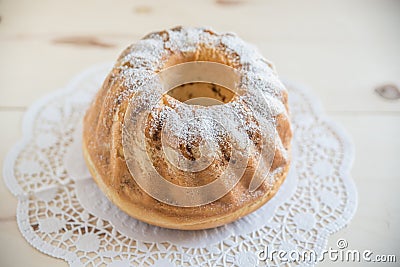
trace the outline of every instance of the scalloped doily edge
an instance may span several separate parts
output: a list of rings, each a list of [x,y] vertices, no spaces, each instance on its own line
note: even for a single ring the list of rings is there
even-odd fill
[[[72,265],[77,259],[73,253],[65,253],[65,251],[56,249],[35,236],[35,234],[29,225],[23,224],[29,219],[26,213],[24,203],[29,196],[21,188],[15,178],[14,173],[14,163],[20,152],[31,138],[34,127],[35,118],[42,107],[52,99],[62,96],[67,95],[77,89],[75,85],[91,74],[95,73],[101,69],[113,67],[110,63],[98,64],[86,69],[78,74],[64,87],[59,88],[36,101],[27,109],[23,117],[22,126],[22,137],[9,151],[3,161],[3,179],[7,187],[12,194],[18,198],[17,210],[16,211],[17,224],[22,235],[32,247],[47,255],[64,260]],[[327,247],[328,237],[346,227],[355,215],[358,203],[358,195],[355,183],[350,173],[355,157],[355,149],[351,137],[343,127],[328,116],[323,108],[321,103],[317,98],[312,95],[311,90],[307,86],[284,79],[282,79],[284,84],[295,88],[299,90],[309,103],[314,103],[310,107],[314,114],[315,114],[341,136],[346,150],[344,154],[345,158],[340,168],[344,175],[342,179],[347,190],[349,198],[344,212],[346,220],[338,218],[334,226],[327,229],[321,237],[317,239],[322,241],[321,247]]]

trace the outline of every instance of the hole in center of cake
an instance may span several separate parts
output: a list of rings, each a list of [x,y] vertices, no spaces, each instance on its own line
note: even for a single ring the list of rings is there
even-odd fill
[[[230,102],[235,95],[233,91],[223,86],[217,84],[204,82],[193,82],[180,85],[168,91],[167,94],[172,97],[179,101],[189,105],[193,105],[208,106],[219,105],[224,104]]]

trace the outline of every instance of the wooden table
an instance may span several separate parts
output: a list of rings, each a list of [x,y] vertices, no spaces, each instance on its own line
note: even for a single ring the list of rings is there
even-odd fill
[[[328,114],[345,127],[352,137],[356,148],[356,158],[352,172],[359,194],[359,205],[356,215],[348,227],[331,237],[329,245],[334,247],[338,238],[345,237],[352,249],[370,249],[379,254],[397,254],[399,262],[400,234],[399,190],[400,183],[400,100],[386,100],[374,92],[374,88],[386,83],[400,84],[400,1],[391,0],[377,1],[370,0],[364,1],[290,1],[286,0],[256,1],[233,0],[201,1],[113,1],[20,1],[2,0],[0,4],[0,126],[0,158],[3,159],[9,149],[21,136],[21,119],[27,107],[39,98],[63,86],[76,74],[93,64],[113,61],[122,49],[148,32],[178,25],[208,25],[219,31],[233,31],[246,40],[256,45],[266,57],[274,62],[281,76],[309,85],[321,100]],[[47,256],[34,249],[23,239],[18,230],[15,218],[16,200],[8,191],[2,181],[0,187],[0,266],[66,266],[65,262]]]

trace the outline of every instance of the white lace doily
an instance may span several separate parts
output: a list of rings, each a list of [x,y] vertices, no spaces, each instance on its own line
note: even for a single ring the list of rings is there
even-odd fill
[[[354,214],[357,204],[357,192],[349,174],[353,157],[353,146],[343,131],[325,116],[317,100],[303,87],[287,82],[294,135],[292,144],[293,156],[290,173],[276,196],[260,209],[240,220],[219,228],[199,231],[182,231],[159,228],[133,219],[109,202],[97,187],[85,166],[81,150],[81,120],[86,109],[110,68],[110,64],[93,67],[76,78],[66,87],[38,101],[26,112],[23,124],[23,139],[10,152],[4,161],[4,179],[9,189],[18,199],[17,220],[21,233],[31,245],[46,254],[66,260],[72,266],[218,266],[280,266],[281,262],[259,261],[256,253],[267,246],[279,249],[304,251],[308,250],[321,251],[326,247],[328,237],[346,225]]]

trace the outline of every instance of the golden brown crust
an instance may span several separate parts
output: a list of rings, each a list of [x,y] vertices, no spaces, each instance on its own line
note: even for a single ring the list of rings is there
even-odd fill
[[[290,143],[292,135],[287,112],[276,116],[280,145],[275,152],[275,158],[271,170],[274,175],[274,182],[272,187],[265,182],[251,194],[248,189],[250,181],[256,167],[255,159],[251,159],[245,174],[238,184],[227,194],[218,200],[208,204],[197,207],[182,207],[172,206],[158,201],[150,196],[141,189],[132,177],[126,164],[122,146],[122,127],[127,106],[133,93],[129,90],[132,85],[132,81],[127,82],[131,77],[122,72],[135,67],[132,61],[123,61],[135,46],[131,46],[122,53],[113,69],[106,79],[87,112],[84,119],[83,144],[84,156],[90,171],[94,179],[109,199],[124,211],[133,217],[151,224],[169,228],[189,230],[211,228],[231,222],[259,208],[275,195],[286,176],[289,169],[290,157]],[[236,68],[242,66],[236,54],[223,45],[210,44],[200,41],[194,51],[177,52],[164,46],[162,57],[153,70],[145,64],[143,68],[155,72],[159,71],[164,68],[181,62],[197,60],[213,61],[229,65]],[[150,40],[161,37],[165,43],[174,31],[183,31],[185,28],[178,28],[173,30],[150,34],[143,39]],[[280,100],[288,111],[287,94],[285,88],[279,88]],[[205,29],[199,29],[202,33],[220,38],[224,36]]]
[[[247,205],[242,205],[242,207],[232,212],[223,214],[223,216],[203,216],[202,219],[190,220],[190,218],[185,218],[178,216],[168,216],[168,214],[160,214],[147,211],[141,206],[135,205],[131,200],[110,187],[109,183],[105,183],[104,179],[97,172],[84,143],[83,147],[84,155],[88,168],[94,179],[100,188],[112,202],[123,208],[126,213],[132,217],[151,224],[172,229],[189,230],[207,229],[223,225],[236,220],[256,210],[262,206],[276,194],[286,177],[289,170],[289,165],[286,165],[284,170],[280,172],[274,185],[266,194]]]

